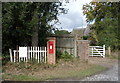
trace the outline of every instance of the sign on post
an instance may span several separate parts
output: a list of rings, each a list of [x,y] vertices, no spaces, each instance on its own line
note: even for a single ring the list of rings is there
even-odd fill
[[[19,47],[19,55],[20,59],[22,57],[27,57],[27,47]]]

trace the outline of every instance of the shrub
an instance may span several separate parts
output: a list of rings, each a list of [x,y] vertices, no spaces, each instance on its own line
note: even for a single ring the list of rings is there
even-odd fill
[[[10,61],[10,56],[8,55],[2,54],[2,65],[4,65],[8,62]]]
[[[57,60],[61,58],[62,52],[60,51],[56,51],[56,56]]]
[[[61,58],[66,59],[64,60],[69,60],[73,58],[73,55],[68,53],[67,51],[66,51],[62,53]]]

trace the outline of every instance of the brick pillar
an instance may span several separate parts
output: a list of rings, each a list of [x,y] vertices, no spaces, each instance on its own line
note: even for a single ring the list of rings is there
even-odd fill
[[[77,52],[78,50],[77,54],[80,58],[82,60],[88,61],[89,51],[89,43],[91,43],[87,40],[77,40]]]
[[[47,60],[48,64],[55,64],[56,62],[56,52],[55,54],[56,50],[56,47],[55,49],[56,45],[56,38],[54,37],[48,37],[50,38],[46,38],[48,39],[47,44]]]

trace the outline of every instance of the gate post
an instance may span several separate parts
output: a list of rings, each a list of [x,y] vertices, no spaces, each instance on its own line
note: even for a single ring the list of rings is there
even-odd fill
[[[48,37],[47,40],[48,38],[47,45],[47,63],[50,64],[55,64],[56,62],[56,47],[55,49],[56,45],[56,38],[54,37]]]
[[[77,56],[79,56],[81,60],[88,61],[89,51],[89,45],[90,41],[88,40],[77,40],[77,48],[78,52]]]

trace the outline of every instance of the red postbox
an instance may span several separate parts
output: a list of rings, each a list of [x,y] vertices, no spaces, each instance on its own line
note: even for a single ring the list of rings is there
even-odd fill
[[[56,56],[55,52],[56,48],[55,50],[56,40],[56,38],[54,37],[48,37],[50,38],[46,38],[48,39],[47,44],[47,63],[50,64],[55,64],[56,62]]]
[[[48,44],[49,48],[49,54],[53,54],[54,52],[54,41],[50,41],[48,42],[49,46]]]

